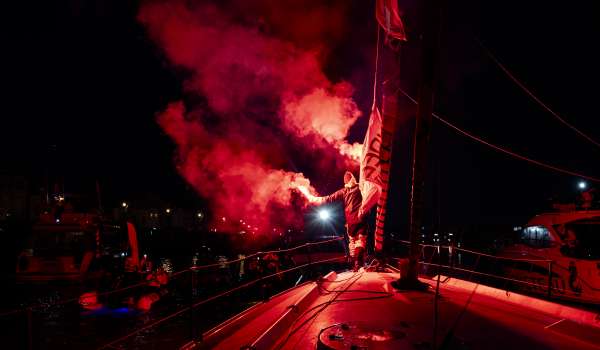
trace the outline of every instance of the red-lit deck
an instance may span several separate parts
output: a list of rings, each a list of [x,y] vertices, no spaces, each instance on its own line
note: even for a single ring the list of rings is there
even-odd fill
[[[399,276],[394,273],[364,272],[347,272],[339,274],[331,273],[320,283],[308,283],[277,296],[265,303],[260,304],[211,331],[204,334],[202,348],[239,349],[248,346],[254,349],[315,349],[321,331],[321,342],[334,349],[350,349],[352,345],[358,346],[365,345],[370,349],[432,349],[435,340],[438,348],[442,343],[453,349],[599,349],[600,345],[600,317],[596,314],[533,298],[459,280],[441,278],[437,334],[434,340],[434,281],[422,280],[433,287],[427,292],[394,292],[389,283]],[[336,324],[345,324],[340,326],[325,329]]]

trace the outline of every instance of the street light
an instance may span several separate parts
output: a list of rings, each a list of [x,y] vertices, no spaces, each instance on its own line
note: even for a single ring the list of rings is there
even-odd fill
[[[127,208],[128,206],[129,205],[125,202],[122,202],[122,206],[123,208]]]
[[[588,186],[587,185],[585,181],[580,181],[578,185],[579,189],[583,190],[584,189]]]
[[[168,208],[164,211],[168,214],[172,213],[171,212],[171,209],[169,208]]]

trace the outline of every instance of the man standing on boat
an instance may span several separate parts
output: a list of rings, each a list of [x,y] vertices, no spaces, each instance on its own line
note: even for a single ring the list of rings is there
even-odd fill
[[[355,177],[350,171],[346,171],[344,175],[344,187],[330,195],[322,197],[309,196],[310,203],[318,205],[338,201],[343,201],[346,224],[346,228],[349,240],[349,254],[352,259],[354,271],[358,271],[359,268],[364,265],[364,258],[367,234],[363,215],[361,214],[362,197],[360,189]]]

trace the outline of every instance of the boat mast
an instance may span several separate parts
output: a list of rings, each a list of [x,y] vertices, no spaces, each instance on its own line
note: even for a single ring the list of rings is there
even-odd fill
[[[409,237],[411,242],[408,265],[407,274],[399,279],[397,285],[402,288],[412,289],[422,287],[418,279],[418,261],[420,254],[419,240],[421,232],[423,213],[425,178],[428,150],[430,139],[434,98],[436,63],[438,52],[442,10],[442,0],[421,0],[419,10],[421,50],[420,84],[418,92],[418,102],[414,135],[411,173],[410,216]]]

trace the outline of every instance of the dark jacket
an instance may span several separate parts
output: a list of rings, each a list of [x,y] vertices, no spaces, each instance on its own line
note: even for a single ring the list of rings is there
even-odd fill
[[[347,226],[351,226],[360,222],[358,213],[362,203],[362,196],[357,183],[353,187],[345,187],[339,190],[328,196],[323,197],[323,202],[328,203],[340,200],[343,200],[344,206],[344,212]]]

